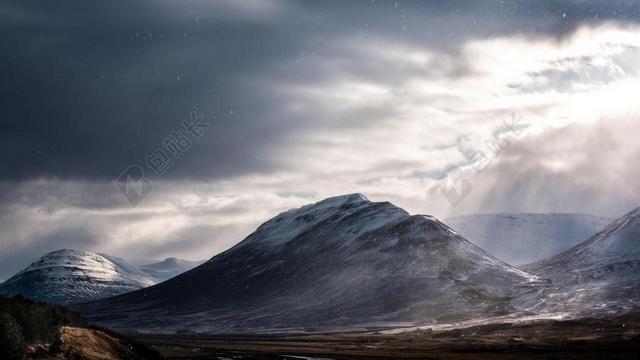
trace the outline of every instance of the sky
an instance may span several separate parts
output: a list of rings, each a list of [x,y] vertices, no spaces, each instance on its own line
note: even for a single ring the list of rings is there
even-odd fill
[[[280,212],[334,195],[360,192],[373,201],[390,201],[415,214],[431,214],[441,218],[458,214],[516,212],[576,212],[616,218],[639,206],[640,104],[640,2],[575,0],[545,1],[292,1],[262,0],[52,1],[8,0],[0,3],[0,279],[5,279],[46,252],[66,248],[108,253],[139,263],[174,256],[193,260],[206,259],[242,240],[260,224]]]

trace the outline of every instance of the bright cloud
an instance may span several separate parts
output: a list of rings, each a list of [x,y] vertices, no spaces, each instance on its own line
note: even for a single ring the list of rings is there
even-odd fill
[[[415,213],[428,213],[441,217],[462,212],[553,211],[589,212],[613,216],[640,205],[640,195],[635,185],[640,175],[635,164],[640,153],[636,138],[640,121],[640,28],[607,23],[596,26],[583,26],[561,39],[519,35],[472,39],[452,51],[383,39],[367,40],[350,35],[322,44],[311,54],[299,57],[298,65],[285,73],[266,74],[250,81],[252,85],[274,94],[282,119],[299,119],[305,126],[295,127],[260,155],[262,160],[279,165],[276,169],[212,180],[156,180],[153,194],[136,208],[130,209],[112,184],[106,181],[36,180],[15,185],[0,212],[0,248],[9,249],[6,256],[26,255],[18,262],[27,263],[34,253],[60,246],[84,247],[134,259],[158,258],[171,255],[194,259],[207,258],[241,240],[260,223],[286,209],[340,193],[363,192],[373,200],[389,200]],[[471,183],[470,191],[455,208],[440,192],[441,178],[452,171],[463,171],[462,177]],[[498,139],[511,141],[481,172],[471,157]],[[505,126],[514,116],[520,119],[517,140]],[[266,13],[276,10],[254,3],[242,11]]]

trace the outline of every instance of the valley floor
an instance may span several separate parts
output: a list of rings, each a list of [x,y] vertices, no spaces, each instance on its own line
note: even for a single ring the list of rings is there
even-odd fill
[[[365,333],[263,336],[146,335],[137,337],[138,340],[152,346],[168,359],[395,359],[580,359],[640,359],[640,313],[620,317],[561,321],[547,320],[538,320],[524,323],[483,325],[453,330],[419,330],[395,334],[383,333]]]

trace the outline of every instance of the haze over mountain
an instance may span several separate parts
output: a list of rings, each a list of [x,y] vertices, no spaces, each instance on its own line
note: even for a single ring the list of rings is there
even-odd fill
[[[331,198],[282,213],[266,222],[239,244],[192,270],[156,286],[116,297],[76,306],[91,321],[114,329],[165,332],[184,330],[218,333],[354,329],[452,321],[501,315],[536,309],[541,303],[541,294],[545,284],[538,278],[506,264],[464,239],[443,223],[430,216],[412,215],[388,202],[371,202],[359,193]]]
[[[154,279],[158,283],[169,279],[193,268],[205,262],[207,260],[196,261],[192,261],[180,259],[173,257],[169,257],[159,262],[140,266],[139,269],[148,276]]]
[[[11,296],[20,295],[35,300],[51,303],[68,304],[99,299],[120,294],[147,287],[170,278],[195,266],[198,262],[193,262],[170,258],[158,263],[148,265],[138,268],[117,257],[102,253],[98,254],[76,250],[63,249],[45,254],[26,268],[15,275],[0,285],[0,294]]]
[[[573,313],[584,314],[607,312],[617,313],[640,309],[640,207],[617,220],[585,241],[558,255],[522,267],[527,271],[552,280],[555,287],[550,308],[557,311],[568,311]]]
[[[588,238],[608,225],[614,219],[584,214],[565,214],[475,214],[458,216],[445,219],[444,222],[465,238],[502,260],[513,265],[523,265],[555,255]]]

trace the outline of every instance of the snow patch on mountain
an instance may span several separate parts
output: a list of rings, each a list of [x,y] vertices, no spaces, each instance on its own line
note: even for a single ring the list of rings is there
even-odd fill
[[[283,212],[272,219],[259,226],[257,230],[244,241],[239,246],[258,244],[265,244],[274,249],[287,243],[305,231],[329,220],[337,214],[344,218],[360,210],[371,203],[363,194],[351,194],[344,196],[337,196],[328,198],[319,202]],[[402,209],[396,208],[374,213],[365,226],[358,228],[362,224],[355,224],[351,227],[345,229],[345,235],[350,239],[365,231],[373,229],[399,216],[405,216],[409,214]]]

